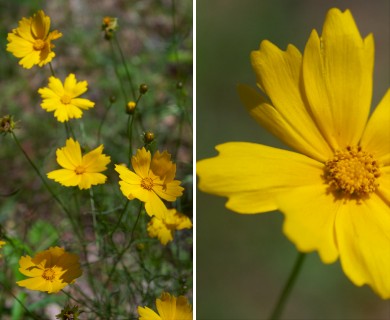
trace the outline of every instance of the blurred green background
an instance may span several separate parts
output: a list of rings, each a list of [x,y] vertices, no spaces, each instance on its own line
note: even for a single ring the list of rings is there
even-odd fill
[[[261,40],[267,39],[284,49],[288,43],[294,44],[302,51],[312,29],[321,31],[325,16],[329,8],[350,9],[363,36],[373,31],[376,45],[373,108],[377,104],[390,84],[389,58],[390,2],[386,0],[365,1],[293,0],[197,0],[197,101],[196,105],[197,121],[197,158],[201,159],[215,155],[214,145],[229,141],[249,141],[285,148],[282,144],[264,130],[249,116],[240,102],[235,88],[238,83],[255,84],[255,77],[250,66],[249,53],[257,49]],[[197,319],[267,319],[291,270],[297,255],[294,245],[287,240],[281,232],[283,217],[277,212],[255,215],[239,215],[224,208],[225,199],[197,192],[197,276]],[[330,265],[323,265],[316,252],[308,255],[285,311],[283,319],[312,320],[338,319],[369,320],[390,319],[390,302],[382,300],[367,287],[356,287],[344,275],[338,262]]]

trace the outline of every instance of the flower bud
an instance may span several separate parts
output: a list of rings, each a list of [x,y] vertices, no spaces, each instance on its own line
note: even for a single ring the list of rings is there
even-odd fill
[[[134,112],[136,108],[136,102],[132,101],[129,101],[126,106],[126,113],[132,115]]]
[[[141,94],[145,94],[148,90],[148,86],[145,84],[141,84],[139,88],[140,95]]]
[[[146,144],[151,143],[154,139],[155,137],[153,132],[148,131],[144,133],[144,143]]]
[[[0,118],[0,132],[1,134],[12,133],[15,128],[15,123],[13,120],[13,116],[8,115],[4,115],[6,116]]]

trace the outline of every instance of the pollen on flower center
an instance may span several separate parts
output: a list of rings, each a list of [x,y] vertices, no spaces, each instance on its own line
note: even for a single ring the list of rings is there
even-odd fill
[[[80,166],[77,166],[74,170],[78,176],[79,175],[85,173],[86,171],[85,167],[78,165]]]
[[[42,275],[42,276],[45,280],[52,281],[54,280],[56,275],[54,270],[52,268],[49,268],[45,269]]]
[[[42,50],[45,46],[46,45],[45,41],[44,41],[40,39],[36,39],[34,42],[33,46],[34,50],[38,51]]]
[[[71,103],[71,99],[72,99],[69,95],[65,94],[61,97],[61,102],[64,104],[69,104]]]
[[[141,187],[145,189],[150,191],[151,190],[152,190],[154,183],[153,185],[153,181],[150,177],[146,177],[141,180]]]
[[[377,179],[380,175],[379,164],[370,153],[363,151],[360,146],[354,147],[349,146],[344,150],[336,151],[334,157],[325,163],[325,179],[330,186],[334,187],[336,191],[342,191],[345,195],[356,196],[360,198],[375,191],[379,185]]]

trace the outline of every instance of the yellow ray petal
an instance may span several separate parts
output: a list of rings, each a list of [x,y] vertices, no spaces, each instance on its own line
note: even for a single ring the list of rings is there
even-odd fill
[[[294,126],[288,121],[283,116],[278,110],[266,102],[264,98],[254,89],[245,85],[238,85],[238,91],[242,102],[246,107],[251,116],[261,125],[281,140],[287,145],[308,156],[320,161],[325,161],[331,157],[332,152],[329,146],[325,141],[316,128],[313,129],[314,124],[312,120],[307,120],[305,125],[300,127]]]
[[[75,186],[79,185],[81,178],[81,176],[76,174],[75,172],[67,169],[60,169],[49,172],[47,175],[48,178],[56,181],[65,186]]]
[[[94,107],[95,103],[87,99],[79,98],[74,98],[71,100],[71,104],[77,107],[82,109],[87,110],[93,107]]]
[[[110,157],[103,154],[102,155],[103,149],[103,145],[100,145],[100,146],[91,151],[83,156],[82,160],[83,166],[85,166],[87,172],[101,172],[106,170],[107,169],[107,165],[110,161]]]
[[[134,170],[137,174],[143,178],[148,177],[151,161],[151,153],[144,148],[140,149],[138,149],[136,155],[132,157],[131,162]]]
[[[364,133],[361,141],[361,145],[365,150],[374,154],[376,158],[380,160],[384,165],[390,165],[390,90],[389,88],[370,118]]]
[[[260,50],[251,52],[251,61],[257,77],[257,82],[271,100],[273,105],[277,111],[281,120],[294,132],[295,139],[299,138],[300,142],[304,142],[299,151],[305,150],[304,154],[317,154],[318,159],[318,151],[328,151],[329,149],[325,141],[312,119],[307,109],[307,105],[301,87],[302,56],[298,49],[291,45],[289,45],[286,51],[282,51],[267,40],[261,43]],[[257,103],[259,98],[253,96],[253,93],[246,91],[244,95],[240,95],[245,105],[251,109],[253,108],[253,102],[249,99],[254,98]],[[290,144],[284,139],[284,143]],[[249,97],[244,96],[249,93]],[[296,142],[295,146],[300,146]],[[285,135],[290,134],[287,131]]]
[[[353,201],[341,207],[337,215],[335,227],[341,262],[344,271],[354,284],[358,286],[365,284],[370,285],[376,293],[384,299],[390,298],[390,206],[385,203],[375,194],[371,194],[369,199],[365,200],[361,203],[357,203]]]
[[[325,20],[321,39],[315,30],[313,31],[306,45],[303,58],[303,70],[304,88],[314,116],[319,127],[329,143],[335,150],[344,148],[348,145],[357,145],[365,126],[369,112],[372,95],[372,78],[374,58],[374,46],[372,34],[363,40],[360,35],[352,16],[348,10],[342,12],[337,9],[330,9]]]
[[[154,311],[151,309],[147,307],[138,307],[138,312],[140,317],[139,320],[162,320],[160,316]]]
[[[252,143],[232,142],[219,145],[215,148],[221,153],[217,157],[199,161],[197,165],[197,173],[200,178],[199,185],[200,190],[229,198],[228,208],[239,213],[258,213],[278,209],[274,197],[279,193],[288,191],[296,187],[322,183],[323,165],[312,159],[300,154]]]
[[[309,252],[317,250],[321,258],[324,263],[332,263],[338,258],[338,249],[335,241],[334,226],[335,217],[338,210],[343,205],[342,201],[335,201],[333,195],[327,193],[327,185],[323,184],[317,184],[293,189],[288,192],[281,193],[277,197],[277,203],[279,208],[284,214],[285,218],[283,228],[285,235],[296,245],[298,250],[304,252]]]

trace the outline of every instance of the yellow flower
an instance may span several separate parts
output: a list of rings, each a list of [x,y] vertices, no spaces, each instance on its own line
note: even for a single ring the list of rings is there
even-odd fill
[[[0,240],[0,249],[7,243],[5,242]],[[0,259],[2,257],[1,253],[0,255]]]
[[[160,299],[156,299],[156,305],[158,313],[147,307],[138,307],[138,312],[140,316],[139,320],[192,320],[192,308],[188,301],[186,297],[182,296],[176,297],[169,294],[170,293],[162,292]]]
[[[61,80],[52,76],[49,79],[48,87],[38,89],[38,92],[41,96],[43,100],[41,107],[48,112],[55,111],[54,115],[60,123],[73,118],[81,118],[82,114],[82,109],[87,110],[94,107],[94,102],[83,98],[77,98],[87,91],[88,81],[83,81],[77,82],[76,78],[74,74],[69,74],[63,85]]]
[[[176,165],[172,163],[170,154],[165,151],[161,153],[157,151],[151,160],[151,153],[144,148],[137,150],[136,155],[132,157],[131,161],[134,172],[121,165],[116,165],[115,169],[119,174],[121,181],[119,182],[122,193],[130,200],[136,198],[145,203],[145,210],[151,216],[155,216],[161,219],[165,214],[167,209],[163,202],[160,198],[169,201],[175,201],[177,197],[181,196],[184,189],[180,185],[180,181],[174,179],[176,171]]]
[[[93,185],[102,184],[106,182],[107,177],[100,172],[107,170],[107,165],[110,161],[110,157],[103,154],[103,144],[83,156],[81,152],[80,144],[71,138],[66,141],[66,146],[56,150],[57,163],[64,168],[52,171],[47,174],[48,178],[55,180],[64,186],[77,186],[81,189],[88,189]]]
[[[46,16],[44,12],[41,10],[29,18],[23,18],[19,22],[18,28],[12,30],[8,35],[7,39],[9,43],[7,45],[7,51],[11,52],[16,58],[22,58],[18,63],[29,70],[34,65],[38,65],[41,67],[51,61],[55,57],[55,53],[51,50],[55,46],[50,42],[59,38],[63,35],[56,30],[49,32],[50,28],[50,17]]]
[[[314,29],[302,54],[290,44],[285,52],[267,41],[263,41],[258,51],[252,52],[251,59],[257,78],[258,87],[267,95],[269,100],[256,90],[246,86],[239,86],[240,98],[253,117],[297,153],[252,143],[231,142],[217,146],[219,156],[199,162],[197,166],[201,190],[228,198],[227,207],[236,212],[247,214],[260,213],[279,209],[285,216],[283,231],[301,252],[318,251],[323,263],[331,263],[340,258],[343,270],[355,285],[369,284],[382,298],[390,298],[390,129],[390,89],[385,95],[368,121],[372,95],[374,44],[372,34],[362,39],[349,10],[342,12],[333,8],[327,14],[321,38]]]
[[[19,271],[30,278],[16,282],[20,286],[31,290],[46,291],[49,293],[56,293],[65,287],[69,284],[74,282],[76,278],[80,277],[82,273],[80,267],[78,255],[65,252],[64,248],[56,247],[50,247],[49,249],[38,253],[32,258],[29,256],[22,256],[19,261],[20,266]]]
[[[168,209],[164,218],[160,219],[156,217],[152,217],[151,221],[148,223],[147,230],[150,237],[155,238],[157,237],[162,244],[165,245],[169,242],[173,240],[174,231],[177,230],[188,229],[192,228],[192,224],[190,219],[185,215],[176,211],[176,209]]]

